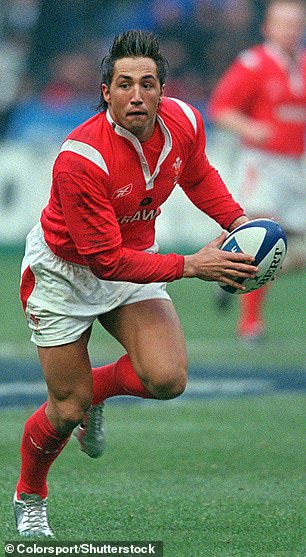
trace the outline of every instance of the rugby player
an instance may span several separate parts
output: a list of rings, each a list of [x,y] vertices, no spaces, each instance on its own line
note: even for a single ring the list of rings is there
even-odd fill
[[[243,289],[235,279],[253,277],[257,270],[250,255],[224,252],[218,249],[227,235],[224,231],[215,239],[196,253],[185,256],[174,253],[159,255],[155,235],[155,222],[161,207],[178,183],[196,206],[229,231],[248,220],[239,204],[235,202],[216,170],[211,166],[205,154],[205,135],[203,122],[199,112],[182,101],[163,97],[167,63],[161,53],[157,38],[152,33],[132,30],[116,37],[102,64],[101,98],[98,113],[75,129],[66,139],[55,162],[49,202],[42,212],[40,221],[28,235],[22,268],[21,299],[48,388],[48,400],[26,421],[21,446],[22,464],[14,498],[15,513],[18,533],[28,536],[38,535],[53,536],[47,517],[48,490],[46,481],[49,468],[65,446],[74,428],[82,450],[94,458],[102,454],[104,447],[102,412],[105,399],[118,395],[132,395],[144,398],[170,399],[184,392],[187,372],[186,348],[180,323],[165,284],[185,277],[225,283]],[[126,354],[114,363],[92,369],[87,348],[93,322],[97,320],[124,347]]]
[[[305,3],[298,0],[273,0],[268,5],[262,28],[264,42],[241,53],[221,78],[211,98],[210,113],[215,123],[237,134],[241,140],[241,150],[237,169],[233,168],[235,183],[239,191],[237,198],[251,218],[269,217],[274,218],[281,223],[288,237],[288,251],[283,270],[297,270],[305,266],[305,223],[306,206],[305,186],[306,74],[306,56],[302,41],[305,29]],[[239,337],[248,340],[256,340],[262,337],[264,330],[264,301],[270,285],[240,297],[240,315],[237,328]]]

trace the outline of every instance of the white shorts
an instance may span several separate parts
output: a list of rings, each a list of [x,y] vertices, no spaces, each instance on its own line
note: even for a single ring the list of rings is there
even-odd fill
[[[305,233],[306,219],[306,185],[305,162],[301,159],[263,152],[257,149],[243,148],[241,152],[240,161],[238,165],[238,200],[246,212],[250,217],[259,216],[275,218],[283,226],[286,231],[301,234]]]
[[[128,282],[118,282],[101,280],[94,275],[89,267],[70,263],[54,255],[45,242],[40,224],[37,224],[27,236],[25,255],[22,264],[21,296],[28,324],[32,332],[31,340],[38,346],[44,347],[61,345],[76,341],[93,323],[98,316],[121,306],[149,299],[171,299],[166,289],[166,283],[137,284]]]

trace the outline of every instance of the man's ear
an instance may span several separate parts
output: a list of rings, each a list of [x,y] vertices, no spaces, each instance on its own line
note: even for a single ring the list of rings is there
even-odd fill
[[[110,94],[108,86],[104,83],[102,83],[101,88],[102,94],[105,101],[105,102],[109,103],[110,101]]]
[[[158,105],[160,105],[161,102],[163,97],[165,88],[165,84],[163,84],[161,88],[161,92],[160,93]]]
[[[164,94],[165,88],[165,84],[163,84],[161,88],[160,98],[160,102],[161,101]]]

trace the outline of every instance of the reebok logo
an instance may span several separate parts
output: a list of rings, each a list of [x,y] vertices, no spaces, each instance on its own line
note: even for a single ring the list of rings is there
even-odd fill
[[[113,193],[112,198],[118,199],[126,196],[130,194],[133,188],[133,184],[131,183],[118,189]]]

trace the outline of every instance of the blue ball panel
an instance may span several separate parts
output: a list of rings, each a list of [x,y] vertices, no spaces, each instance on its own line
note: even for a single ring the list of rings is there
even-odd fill
[[[287,250],[287,241],[285,233],[281,226],[276,222],[269,219],[257,219],[242,225],[236,229],[231,234],[233,237],[222,250],[227,251],[233,251],[233,246],[235,246],[235,252],[242,252],[235,238],[235,233],[239,230],[254,228],[264,228],[266,232],[264,239],[260,248],[255,257],[254,265],[259,265],[261,262],[271,250],[280,238],[284,241]],[[234,294],[238,290],[237,289],[225,284],[219,284],[222,289],[229,293]],[[241,278],[235,280],[241,284],[247,279]]]

